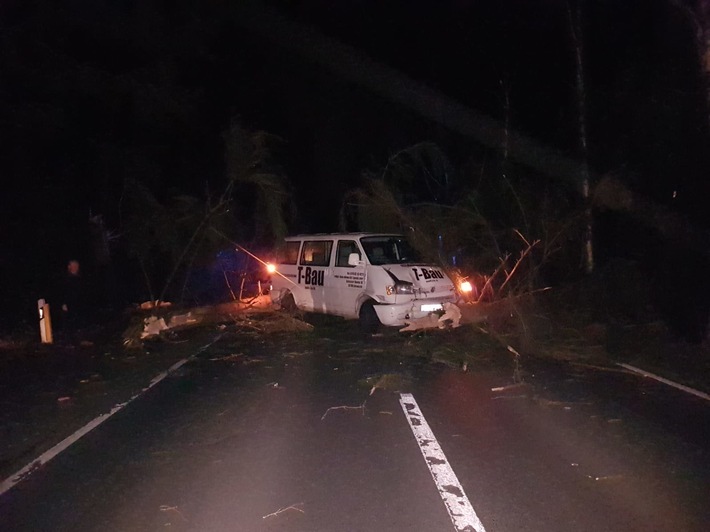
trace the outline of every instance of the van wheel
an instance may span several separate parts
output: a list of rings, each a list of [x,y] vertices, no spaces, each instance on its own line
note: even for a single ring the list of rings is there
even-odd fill
[[[297,311],[297,307],[293,296],[290,292],[284,296],[281,301],[281,308],[288,312],[293,312]]]
[[[370,334],[376,333],[380,329],[381,324],[374,308],[374,304],[371,302],[366,302],[361,307],[359,313],[359,319],[360,329],[364,332]]]

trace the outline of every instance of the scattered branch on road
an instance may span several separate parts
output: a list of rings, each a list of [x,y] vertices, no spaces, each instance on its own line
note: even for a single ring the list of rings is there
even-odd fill
[[[560,401],[550,400],[542,398],[535,398],[537,403],[543,406],[561,406],[567,409],[573,406],[585,405],[589,406],[595,404],[592,402],[582,402],[584,401],[576,402]]]
[[[262,516],[262,519],[266,519],[268,518],[275,517],[285,512],[292,510],[305,514],[305,511],[298,507],[305,505],[302,501],[301,503],[294,504],[287,507],[282,508],[274,512]]]
[[[405,327],[398,330],[401,332],[415,331],[423,329],[437,329],[458,328],[460,324],[462,314],[460,308],[455,304],[447,302],[443,304],[443,314],[431,313],[424,317],[420,318],[414,318],[405,320]]]
[[[520,384],[524,383],[522,372],[520,365],[520,360],[521,356],[519,352],[511,346],[499,335],[493,331],[479,326],[478,329],[482,332],[492,337],[505,347],[508,351],[514,355],[513,362],[514,360],[513,381],[516,384]]]
[[[225,362],[238,361],[246,357],[243,353],[233,353],[228,355],[218,357],[214,357],[209,359],[211,361],[223,361]]]
[[[587,475],[587,477],[593,480],[598,481],[613,481],[622,480],[625,478],[624,475],[618,474],[614,475],[610,475],[597,477],[589,475]]]
[[[290,332],[309,332],[314,329],[313,325],[288,314],[279,312],[273,313],[265,313],[258,319],[253,319],[249,316],[233,315],[232,318],[236,326],[253,330],[263,333]]]
[[[493,400],[512,399],[524,399],[528,398],[528,395],[505,395],[501,396],[496,396],[492,398]]]
[[[394,392],[400,392],[405,388],[410,387],[410,379],[401,374],[395,373],[387,373],[377,376],[370,377],[364,381],[367,383],[372,383],[369,394],[371,397],[377,389]]]
[[[328,414],[332,411],[337,410],[361,410],[364,417],[365,413],[365,405],[366,401],[359,406],[337,406],[328,408],[321,418],[321,421],[325,419]]]
[[[177,506],[160,505],[160,511],[163,512],[168,512],[172,514],[177,514],[183,521],[184,522],[188,522],[187,518],[182,514]]]
[[[491,388],[491,392],[496,392],[507,391],[511,389],[514,389],[526,386],[526,384],[521,382],[522,383],[517,383],[505,386]]]
[[[399,329],[399,332],[404,332],[415,331],[423,329],[430,329],[439,328],[439,317],[435,313],[431,313],[426,316],[419,318],[414,318],[405,320],[405,327]]]
[[[233,321],[236,326],[243,329],[248,329],[252,331],[260,332],[264,332],[262,327],[258,326],[246,316],[240,315],[235,315],[229,314]]]

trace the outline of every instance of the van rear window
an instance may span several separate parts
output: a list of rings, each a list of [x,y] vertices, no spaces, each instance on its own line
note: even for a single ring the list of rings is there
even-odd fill
[[[333,245],[333,241],[322,241],[305,241],[303,245],[300,264],[304,265],[317,266],[328,266],[330,262],[330,256]]]

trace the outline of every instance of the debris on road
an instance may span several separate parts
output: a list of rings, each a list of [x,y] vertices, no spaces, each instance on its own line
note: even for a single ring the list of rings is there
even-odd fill
[[[586,402],[582,401],[574,402],[550,400],[544,398],[536,397],[535,400],[537,403],[543,406],[561,406],[566,409],[569,409],[574,406],[587,405],[592,405],[592,402]]]
[[[239,327],[246,327],[262,333],[293,332],[309,332],[314,329],[313,325],[295,317],[284,313],[276,313],[266,314],[258,319],[252,319],[248,316],[244,315],[237,315],[232,317],[235,324]]]
[[[238,361],[244,358],[246,356],[242,353],[233,353],[228,355],[217,357],[213,357],[208,359],[211,361],[229,362]]]
[[[516,383],[510,385],[498,387],[491,388],[492,393],[493,392],[499,392],[506,391],[523,387],[525,387],[528,385],[525,383]]]
[[[369,394],[371,397],[377,389],[398,393],[406,390],[411,384],[411,377],[405,375],[400,373],[384,373],[382,374],[376,374],[363,378],[358,381],[358,386],[370,389]]]
[[[443,328],[449,326],[452,328],[456,328],[460,326],[460,323],[462,315],[461,311],[458,306],[452,303],[443,303],[444,314],[439,317],[439,328]]]
[[[400,374],[392,373],[379,375],[379,379],[375,376],[365,380],[370,382],[374,381],[370,389],[369,396],[373,395],[376,390],[380,389],[397,393],[401,392],[408,384],[409,379]]]
[[[439,323],[437,314],[432,313],[422,318],[416,318],[408,320],[405,320],[405,327],[399,329],[399,332],[403,332],[414,331],[424,329],[439,328]]]
[[[614,475],[600,476],[597,476],[587,475],[587,477],[593,480],[598,481],[615,481],[624,479],[624,475],[618,474]]]
[[[493,400],[508,399],[524,399],[528,398],[528,395],[505,395],[501,396],[496,396],[492,398]]]
[[[183,523],[187,523],[188,521],[186,517],[182,513],[177,506],[160,505],[160,512],[165,512],[171,515],[175,515],[179,517]],[[166,526],[168,526],[172,523],[166,523]]]
[[[142,310],[149,310],[157,308],[168,308],[172,306],[172,302],[160,301],[146,301],[139,304],[138,308]]]
[[[433,312],[424,317],[405,320],[405,327],[399,329],[399,332],[405,332],[426,329],[435,329],[456,328],[460,326],[461,315],[461,311],[454,303],[443,303],[444,313],[440,316]]]
[[[328,408],[321,418],[322,422],[331,411],[340,410],[361,410],[363,417],[365,414],[365,401],[361,405],[357,406],[337,406]]]
[[[165,318],[159,318],[155,316],[150,316],[144,319],[144,325],[143,330],[140,335],[140,339],[144,339],[159,335],[163,331],[169,328],[164,319]]]
[[[268,518],[275,517],[281,514],[291,510],[299,512],[305,515],[305,511],[299,508],[305,504],[303,502],[297,503],[280,509],[274,512],[262,516],[262,519],[266,519]]]

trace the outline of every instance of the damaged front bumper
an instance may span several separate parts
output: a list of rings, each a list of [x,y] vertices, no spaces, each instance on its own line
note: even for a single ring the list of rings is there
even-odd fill
[[[444,303],[453,303],[453,300],[446,298],[439,299],[415,300],[410,302],[399,304],[382,304],[374,305],[374,309],[381,323],[386,326],[404,326],[408,321],[425,317],[434,312],[444,313]]]

